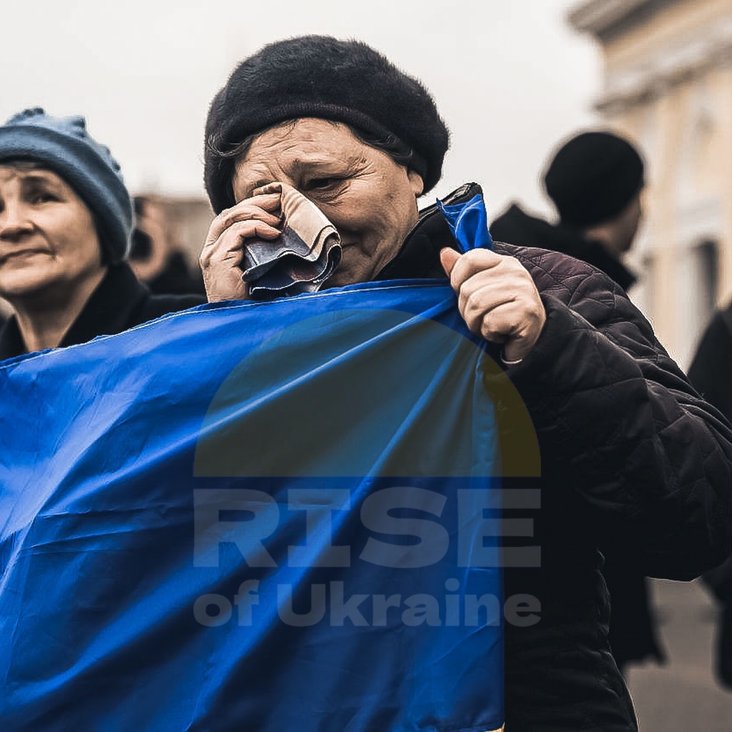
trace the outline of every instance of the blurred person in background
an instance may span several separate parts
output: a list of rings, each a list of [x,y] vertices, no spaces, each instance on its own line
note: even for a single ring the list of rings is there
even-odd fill
[[[142,282],[155,294],[195,294],[203,296],[205,292],[200,268],[189,269],[184,252],[172,239],[171,228],[163,203],[151,196],[135,196],[134,201],[136,220],[136,226],[132,236],[132,246],[129,258],[129,263],[137,278]]]
[[[705,398],[722,412],[728,421],[732,423],[732,301],[727,307],[716,312],[712,318],[702,337],[688,373],[690,381]],[[724,686],[732,690],[732,558],[719,567],[704,575],[703,579],[718,601],[720,610],[719,623],[717,631],[715,669],[718,680]]]
[[[626,140],[612,133],[592,130],[573,136],[556,151],[547,168],[543,180],[545,188],[559,215],[559,223],[554,224],[528,214],[515,202],[490,225],[493,239],[509,243],[533,246],[560,252],[584,261],[603,271],[627,291],[637,278],[622,262],[622,256],[631,248],[642,217],[641,194],[644,184],[644,164],[638,151]]]
[[[644,163],[638,150],[626,140],[610,132],[592,131],[573,136],[561,145],[550,160],[543,178],[544,186],[559,215],[559,223],[555,224],[529,215],[514,203],[492,223],[491,232],[495,240],[538,247],[561,252],[582,260],[600,269],[626,290],[636,281],[635,275],[622,263],[622,256],[631,248],[642,218],[641,195],[644,184]],[[611,600],[610,642],[614,658],[624,674],[629,664],[652,659],[664,663],[665,655],[658,637],[648,581],[637,569],[637,563],[632,555],[625,556],[621,545],[615,553],[606,554],[604,572]]]
[[[728,421],[732,422],[732,301],[726,308],[718,310],[713,316],[700,340],[699,345],[688,372],[689,378],[700,393],[723,413]]]
[[[14,312],[0,331],[0,358],[4,359],[34,351],[82,343],[102,334],[114,334],[169,312],[200,304],[202,297],[155,297],[139,282],[126,262],[133,224],[132,204],[118,165],[107,148],[90,137],[83,117],[54,118],[37,107],[12,116],[0,129],[0,296],[9,302]]]

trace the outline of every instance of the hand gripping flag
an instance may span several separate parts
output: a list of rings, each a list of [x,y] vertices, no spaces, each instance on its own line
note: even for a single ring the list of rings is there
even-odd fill
[[[482,732],[502,725],[502,642],[494,411],[483,384],[485,345],[466,330],[445,281],[368,283],[266,303],[240,302],[201,306],[86,344],[0,363],[0,729],[31,730],[331,732],[426,730]],[[481,199],[444,209],[460,241],[489,243]]]

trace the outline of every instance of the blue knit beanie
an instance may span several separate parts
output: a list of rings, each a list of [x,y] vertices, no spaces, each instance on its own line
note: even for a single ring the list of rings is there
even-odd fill
[[[132,203],[122,177],[120,167],[107,148],[94,140],[87,132],[85,119],[80,116],[57,118],[47,115],[42,108],[32,108],[12,116],[0,129],[0,160],[23,159],[35,161],[56,172],[76,191],[92,212],[106,261],[113,264],[124,260],[129,252],[133,221]]]

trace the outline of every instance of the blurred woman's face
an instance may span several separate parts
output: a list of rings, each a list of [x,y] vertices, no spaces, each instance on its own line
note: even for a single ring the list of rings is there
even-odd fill
[[[52,171],[33,165],[0,164],[0,295],[10,301],[33,297],[57,298],[61,301],[78,286],[98,276],[103,267],[101,259],[101,248],[91,212],[79,196],[62,178]]]

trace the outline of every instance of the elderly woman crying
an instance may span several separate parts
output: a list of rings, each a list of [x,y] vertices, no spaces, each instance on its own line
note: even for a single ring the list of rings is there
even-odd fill
[[[300,191],[336,228],[342,243],[342,258],[324,288],[381,280],[441,278],[455,290],[455,306],[470,330],[481,338],[523,400],[539,439],[542,465],[541,477],[506,476],[504,485],[526,496],[529,488],[541,496],[541,507],[531,511],[532,536],[542,561],[504,566],[504,593],[531,596],[541,609],[537,622],[505,624],[506,730],[540,732],[599,730],[626,732],[637,728],[632,702],[611,653],[608,637],[609,603],[602,571],[604,553],[620,546],[634,557],[640,572],[659,577],[687,580],[725,559],[732,546],[732,433],[713,408],[703,401],[657,341],[649,324],[618,287],[599,270],[560,253],[502,243],[462,253],[437,207],[418,211],[417,198],[438,183],[448,143],[447,128],[426,88],[363,43],[310,35],[271,44],[240,63],[211,104],[206,130],[206,185],[216,216],[200,258],[210,301],[252,297],[241,273],[250,242],[270,242],[273,251],[281,247],[282,222],[279,196],[260,188],[275,181]],[[450,202],[470,201],[480,187],[466,184],[451,195]],[[497,394],[499,410],[511,432],[512,407]],[[458,672],[451,688],[459,692],[466,670]],[[380,669],[372,665],[361,672],[378,676]],[[376,723],[362,729],[385,729]]]

